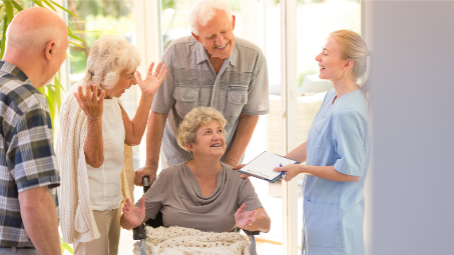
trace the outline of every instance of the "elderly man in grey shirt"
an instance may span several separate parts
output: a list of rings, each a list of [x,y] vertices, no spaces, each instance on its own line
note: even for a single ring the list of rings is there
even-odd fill
[[[165,51],[162,62],[168,66],[168,74],[162,85],[156,94],[153,103],[147,133],[147,154],[146,165],[136,172],[135,181],[136,185],[142,185],[142,176],[149,176],[152,183],[155,179],[158,166],[161,141],[165,165],[172,166],[192,159],[191,155],[186,151],[180,148],[176,140],[179,125],[188,111],[198,106],[210,106],[219,110],[227,119],[226,136],[227,150],[221,160],[230,165],[234,166],[238,165],[251,138],[259,116],[269,112],[268,88],[268,80],[266,60],[259,47],[245,40],[234,36],[235,18],[226,0],[199,0],[191,9],[188,16],[188,21],[192,31],[192,35],[175,40]]]

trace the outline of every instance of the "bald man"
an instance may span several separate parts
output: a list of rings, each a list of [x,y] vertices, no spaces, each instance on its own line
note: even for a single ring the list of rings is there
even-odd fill
[[[15,16],[7,31],[6,49],[3,61],[0,61],[0,144],[0,255],[7,254],[61,254],[56,206],[55,188],[60,185],[60,180],[53,148],[52,127],[46,98],[36,89],[48,83],[59,69],[65,58],[68,45],[68,37],[66,25],[61,18],[54,13],[44,8],[34,7],[22,11]]]

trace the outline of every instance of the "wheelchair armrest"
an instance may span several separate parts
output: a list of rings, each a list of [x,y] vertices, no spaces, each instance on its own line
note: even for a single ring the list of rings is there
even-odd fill
[[[250,241],[250,254],[253,255],[257,255],[256,246],[256,244],[255,235],[259,235],[260,233],[260,231],[250,231],[243,229],[242,229],[245,234],[249,237]]]
[[[139,240],[146,239],[145,226],[143,223],[142,224],[135,228],[133,228],[133,240]]]
[[[245,234],[249,236],[258,235],[260,234],[260,231],[250,231],[243,229],[242,229]]]

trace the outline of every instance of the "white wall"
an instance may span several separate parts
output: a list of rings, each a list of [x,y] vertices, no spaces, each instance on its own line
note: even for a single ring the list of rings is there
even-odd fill
[[[454,1],[366,1],[366,37],[372,47],[371,93],[372,97],[374,143],[373,147],[372,212],[372,248],[369,254],[378,255],[443,255],[454,254],[454,80]]]

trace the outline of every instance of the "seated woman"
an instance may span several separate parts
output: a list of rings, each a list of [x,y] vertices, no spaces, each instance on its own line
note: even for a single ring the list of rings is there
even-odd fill
[[[230,232],[237,226],[243,229],[254,231],[268,232],[270,228],[270,219],[261,204],[250,181],[246,179],[239,178],[240,174],[236,171],[232,171],[232,167],[219,161],[226,148],[224,128],[226,121],[220,112],[210,107],[197,107],[190,111],[185,117],[179,128],[179,133],[177,139],[180,146],[192,154],[193,160],[165,169],[135,206],[127,198],[120,223],[123,228],[130,229],[139,226],[142,222],[146,222],[149,218],[154,219],[160,210],[162,213],[164,226],[175,226],[199,229],[203,231],[218,232]]]
[[[162,82],[166,74],[165,66],[158,65],[156,70],[153,74],[153,64],[150,65],[146,78],[142,80],[140,75],[136,70],[140,62],[139,52],[121,36],[107,35],[97,40],[93,45],[87,60],[86,76],[72,87],[63,102],[60,115],[60,128],[57,144],[57,156],[61,178],[61,184],[59,192],[62,234],[65,242],[74,243],[74,255],[88,254],[105,255],[117,255],[120,232],[119,218],[120,204],[123,200],[121,172],[124,166],[124,145],[134,145],[139,144],[145,129],[154,94]],[[118,100],[125,91],[137,83],[141,91],[141,98],[135,116],[131,121]]]

